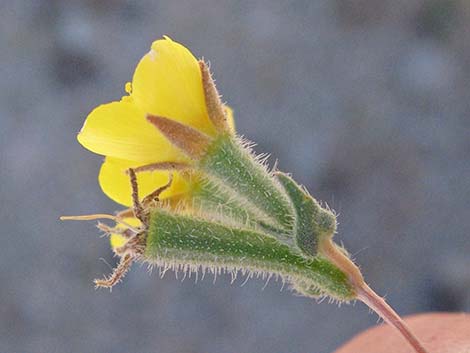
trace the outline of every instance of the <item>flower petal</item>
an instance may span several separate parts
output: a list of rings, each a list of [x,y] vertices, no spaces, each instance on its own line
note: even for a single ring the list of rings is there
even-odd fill
[[[213,136],[216,132],[208,117],[202,84],[202,78],[198,62],[188,49],[178,43],[174,42],[166,36],[165,39],[157,40],[152,44],[150,52],[145,55],[138,64],[133,77],[132,94],[136,104],[144,111],[149,114],[167,117],[185,124]]]
[[[125,97],[122,101],[101,105],[91,112],[86,120],[84,125],[77,138],[82,145],[93,152],[122,159],[131,160],[147,163],[170,160],[173,161],[185,161],[186,157],[165,138],[157,129],[147,122],[145,115],[133,102],[132,97]]]
[[[127,168],[134,168],[142,164],[141,163],[117,159],[111,157],[107,157],[102,165],[99,175],[99,183],[104,193],[114,201],[125,206],[132,206],[132,201],[131,196],[132,192],[129,177],[126,173]],[[146,172],[141,172],[137,174],[137,180],[139,188],[139,197],[141,199],[158,188],[165,185],[168,181],[169,177],[169,172],[165,171],[148,171]],[[176,196],[186,192],[188,187],[186,182],[178,172],[173,172],[173,181],[171,186],[161,194],[161,199],[164,199]]]
[[[126,243],[127,239],[123,236],[119,234],[115,233],[111,233],[109,238],[110,242],[111,248],[115,248],[123,246]]]
[[[228,105],[224,105],[224,107],[227,119],[227,123],[232,133],[235,133],[236,129],[233,113],[233,109],[229,106]]]

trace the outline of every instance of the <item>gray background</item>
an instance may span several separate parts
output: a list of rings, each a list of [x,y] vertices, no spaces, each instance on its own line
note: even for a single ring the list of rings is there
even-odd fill
[[[0,252],[0,352],[160,352],[164,353],[293,352],[328,353],[360,330],[375,324],[377,319],[361,304],[339,307],[294,296],[273,281],[262,291],[263,281],[253,280],[243,287],[222,276],[214,286],[209,278],[195,285],[191,279],[181,283],[170,273],[162,280],[138,265],[113,292],[93,289],[92,279],[110,271],[106,262],[114,264],[106,239],[100,239],[93,223],[59,223],[58,215],[113,211],[120,208],[101,193],[96,178],[102,158],[83,149],[74,139],[89,111],[97,105],[120,98],[136,64],[154,39],[166,34],[188,46],[195,54],[210,60],[220,90],[235,112],[239,132],[258,143],[257,152],[269,152],[280,161],[280,168],[290,172],[316,196],[341,213],[338,239],[353,253],[370,284],[402,314],[436,310],[470,310],[470,196],[470,6],[468,1],[369,0],[261,1],[45,1],[0,1],[0,217],[2,246]]]

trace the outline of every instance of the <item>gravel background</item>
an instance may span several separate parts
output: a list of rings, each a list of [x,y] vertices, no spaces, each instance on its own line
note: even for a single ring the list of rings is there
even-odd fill
[[[122,0],[50,1],[0,1],[0,8],[0,217],[2,246],[0,252],[0,352],[155,352],[168,353],[295,352],[328,353],[357,332],[376,323],[377,319],[362,304],[338,307],[324,302],[320,304],[280,290],[280,283],[271,282],[263,291],[264,282],[253,280],[241,288],[241,280],[231,286],[224,276],[213,285],[211,278],[195,284],[190,280],[180,283],[170,273],[162,280],[138,265],[113,292],[93,290],[92,279],[110,271],[107,263],[115,263],[107,244],[91,223],[59,223],[58,215],[114,211],[119,207],[102,194],[96,181],[101,158],[83,149],[74,139],[89,111],[99,104],[120,98],[137,62],[153,40],[166,34],[188,46],[197,55],[210,59],[220,91],[234,109],[239,132],[258,143],[257,151],[267,151],[315,195],[341,213],[338,238],[354,255],[370,284],[402,314],[436,310],[470,310],[470,116],[470,6],[468,1],[369,0],[261,1],[126,1]]]

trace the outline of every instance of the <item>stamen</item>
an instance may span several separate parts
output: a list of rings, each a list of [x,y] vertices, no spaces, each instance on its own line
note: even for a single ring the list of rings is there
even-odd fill
[[[135,234],[132,230],[127,228],[123,228],[111,227],[103,223],[99,222],[98,221],[97,228],[105,233],[105,235],[118,234],[122,236],[127,239],[129,239],[135,235]]]
[[[116,216],[114,216],[106,214],[89,214],[91,215],[87,215],[67,216],[61,216],[59,219],[63,221],[66,220],[71,220],[84,221],[102,219],[110,219],[116,222],[120,222],[119,221]]]
[[[173,175],[174,174],[170,173],[168,183],[163,186],[157,189],[145,197],[142,201],[143,205],[147,205],[154,200],[158,202],[160,194],[169,188],[170,188],[173,181]]]
[[[185,163],[179,162],[161,162],[157,163],[154,163],[141,166],[134,168],[135,173],[150,171],[157,171],[180,170],[184,170],[189,169],[192,167],[190,165]]]
[[[143,207],[139,200],[138,191],[138,186],[137,179],[135,171],[131,168],[128,169],[128,174],[129,174],[132,191],[133,210],[134,212],[135,217],[139,219],[143,224],[145,224],[144,213]]]
[[[108,235],[117,231],[114,228],[107,225],[103,223],[99,222],[98,222],[96,226],[98,229],[107,234],[104,235]]]
[[[89,215],[67,216],[61,216],[59,219],[63,221],[73,220],[80,221],[85,221],[101,219],[109,219],[130,229],[136,233],[140,232],[139,231],[139,230],[122,220],[120,217],[106,214],[93,214]]]

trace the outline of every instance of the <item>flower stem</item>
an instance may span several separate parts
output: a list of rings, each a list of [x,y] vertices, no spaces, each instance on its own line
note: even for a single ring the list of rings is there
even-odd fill
[[[362,287],[357,289],[358,291],[358,299],[360,300],[379,315],[387,323],[398,330],[414,349],[418,353],[427,353],[427,350],[423,346],[416,336],[412,333],[408,327],[398,314],[385,302],[385,300],[375,293],[365,282]]]
[[[366,284],[357,266],[335,245],[332,240],[326,240],[320,244],[319,252],[326,257],[347,274],[351,283],[357,294],[357,298],[375,312],[386,322],[393,327],[398,330],[403,337],[413,348],[418,353],[428,353],[416,336],[411,331],[399,315],[377,294]]]

